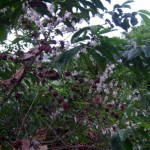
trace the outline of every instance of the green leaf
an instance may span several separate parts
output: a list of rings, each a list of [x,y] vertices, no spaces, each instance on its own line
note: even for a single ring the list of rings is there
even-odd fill
[[[148,16],[144,14],[140,13],[139,14],[143,20],[145,24],[149,27],[150,27],[150,20]]]
[[[111,51],[110,50],[112,49],[108,50],[107,47],[102,46],[98,46],[95,48],[103,54],[103,56],[107,57],[105,58],[109,60],[108,61],[116,62],[115,61],[115,60],[113,56]]]
[[[121,8],[127,8],[131,9],[131,6],[129,5],[122,5]]]
[[[12,42],[12,44],[15,44],[24,39],[21,37],[16,37]]]
[[[126,59],[131,60],[136,57],[140,55],[141,51],[142,50],[136,49],[132,49],[128,52],[127,57],[128,58]]]
[[[147,129],[150,129],[150,124],[145,122],[143,122],[139,125]]]
[[[138,12],[142,13],[146,15],[150,16],[150,11],[146,10],[139,10]]]
[[[115,132],[112,136],[111,142],[112,150],[123,150],[123,144],[118,134],[116,133]]]
[[[121,5],[124,5],[134,2],[133,0],[128,0]]]
[[[75,39],[74,38],[74,43],[86,40],[89,40],[91,38],[88,36],[82,36],[84,37],[79,37]]]
[[[91,0],[95,5],[96,6],[101,9],[104,10],[105,9],[102,2],[99,0]]]
[[[13,26],[16,26],[18,22],[18,20],[22,13],[23,13],[22,8],[22,2],[21,2],[17,4],[17,8],[15,8],[15,10],[13,14],[11,16],[12,20],[11,21]]]
[[[106,0],[107,2],[111,3],[111,0]]]
[[[145,57],[148,57],[146,58],[150,57],[150,46],[147,46],[143,45],[142,48],[143,53],[144,51]]]
[[[3,144],[1,150],[12,150],[12,148],[4,145]]]
[[[99,55],[95,50],[95,49],[88,48],[88,51],[89,53],[92,57],[96,63],[98,67],[100,72],[102,73],[105,69],[106,67],[106,62],[105,58]]]
[[[124,141],[123,146],[124,150],[132,150],[133,148],[133,146],[130,140],[128,138]]]
[[[88,55],[82,52],[80,54],[84,62],[90,71],[94,74],[95,73],[95,69],[93,68],[95,68],[91,60],[90,60]]]
[[[90,30],[90,27],[85,27],[81,29],[74,34],[71,39],[71,43],[75,43],[79,37],[80,35],[88,30]]]
[[[121,141],[125,141],[128,135],[128,130],[126,129],[123,129],[119,130],[118,134],[119,132],[119,136],[121,140]]]
[[[7,35],[7,30],[5,26],[0,25],[0,42],[4,41],[5,39],[6,41]]]
[[[83,45],[79,45],[81,46],[78,46],[69,50],[70,51],[65,51],[65,52],[61,54],[57,61],[57,64],[60,65],[66,65],[75,55],[76,54],[77,54],[79,50],[83,47]]]

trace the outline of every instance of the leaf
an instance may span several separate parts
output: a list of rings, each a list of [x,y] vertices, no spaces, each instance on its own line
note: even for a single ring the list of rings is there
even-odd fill
[[[134,2],[133,0],[128,0],[121,5],[124,5]]]
[[[123,146],[124,150],[132,150],[133,148],[133,146],[130,140],[128,139],[127,138],[124,142]]]
[[[123,129],[119,130],[118,134],[119,132],[119,136],[121,140],[121,141],[125,141],[128,135],[128,130],[126,129]]]
[[[136,57],[140,55],[141,51],[138,49],[133,49],[129,50],[129,51],[127,55],[127,59],[130,60],[131,60]]]
[[[41,53],[42,51],[37,47],[33,48],[31,48],[30,51],[29,51],[20,59],[17,60],[23,60],[24,61],[29,60],[34,57],[35,57]]]
[[[74,34],[71,39],[71,43],[75,43],[77,39],[78,39],[81,34],[88,30],[90,30],[90,27],[85,27],[81,29]]]
[[[131,6],[129,5],[122,5],[121,8],[127,8],[131,9]]]
[[[150,124],[145,122],[143,122],[139,125],[147,129],[150,129]]]
[[[111,3],[111,0],[104,0],[106,1],[110,3]]]
[[[148,16],[144,14],[140,13],[139,14],[143,20],[145,24],[149,27],[150,27],[150,20]]]
[[[9,88],[13,85],[13,81],[16,83],[21,80],[25,72],[25,66],[23,66],[15,73],[17,74],[13,75],[10,79],[0,81],[0,85],[4,87],[5,88]]]
[[[84,62],[90,71],[94,74],[95,72],[94,68],[95,68],[92,62],[89,58],[87,54],[81,52],[80,54]]]
[[[23,12],[22,9],[22,2],[21,2],[17,4],[17,7],[14,12],[11,16],[12,20],[10,21],[12,21],[12,25],[15,26],[16,26],[19,18]]]
[[[57,61],[57,64],[60,65],[66,65],[78,52],[83,46],[84,45],[79,45],[81,46],[78,46],[69,50],[70,51],[66,51],[60,55]]]
[[[33,137],[34,140],[38,141],[42,141],[46,139],[47,131],[47,129],[45,128],[40,128],[39,130],[38,128],[34,136]]]
[[[111,51],[110,50],[112,49],[108,50],[107,47],[101,46],[97,46],[96,49],[104,55],[102,56],[105,56],[107,60],[108,58],[108,62],[109,61],[115,62],[115,60],[113,56]]]
[[[150,46],[147,46],[143,45],[142,48],[143,53],[144,51],[145,57],[148,57],[146,58],[150,57]]]
[[[89,40],[91,38],[88,36],[82,36],[84,37],[79,37],[73,40],[75,41],[72,43],[81,42],[79,41]]]
[[[134,26],[138,23],[138,22],[137,18],[133,16],[130,21],[133,27]]]
[[[146,10],[139,10],[138,12],[142,13],[146,15],[150,16],[150,11]]]
[[[2,147],[0,147],[0,150],[12,150],[12,148],[5,145],[2,145]]]
[[[88,49],[89,54],[92,56],[98,67],[101,73],[105,70],[106,66],[106,62],[105,58],[101,56],[93,49]]]
[[[60,78],[60,75],[54,70],[49,70],[43,69],[43,70],[38,73],[40,73],[40,77],[43,78],[47,78],[51,80],[56,80]]]
[[[111,142],[112,150],[123,150],[123,144],[118,134],[116,133],[115,132],[112,136]]]
[[[16,37],[12,42],[12,44],[15,44],[24,39],[21,37]]]
[[[104,10],[105,9],[102,2],[99,0],[91,0],[95,5],[96,6],[101,9]]]
[[[0,42],[4,41],[5,39],[6,41],[7,35],[7,31],[5,26],[0,25]]]

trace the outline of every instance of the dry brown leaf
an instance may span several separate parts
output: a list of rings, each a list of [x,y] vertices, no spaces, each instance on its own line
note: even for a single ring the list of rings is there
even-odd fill
[[[25,66],[23,66],[15,73],[17,74],[13,75],[14,76],[9,79],[4,80],[0,81],[0,85],[4,86],[6,88],[10,88],[12,86],[13,82],[17,83],[22,77],[24,74],[25,70]]]
[[[45,128],[41,128],[37,130],[33,138],[34,140],[38,141],[42,141],[46,139],[47,131],[47,129]]]
[[[60,75],[58,74],[59,73],[54,70],[47,70],[45,69],[41,71],[40,74],[42,78],[44,77],[49,79],[52,80],[56,80],[60,78]]]
[[[30,51],[26,53],[23,57],[24,58],[19,59],[24,61],[27,60],[28,60],[34,57],[35,57],[41,53],[41,52],[42,51],[37,48],[39,47],[30,49]]]

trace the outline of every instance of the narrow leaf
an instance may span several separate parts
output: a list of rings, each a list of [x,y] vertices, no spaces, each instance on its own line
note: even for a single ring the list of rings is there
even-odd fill
[[[74,34],[71,39],[71,43],[75,43],[78,37],[83,33],[88,30],[90,30],[90,27],[85,27],[81,29]]]
[[[122,129],[120,130],[119,131],[119,136],[121,140],[121,141],[125,141],[128,135],[128,131],[126,129]]]
[[[134,2],[133,0],[128,0],[121,5],[124,5]]]
[[[0,24],[0,42],[6,40],[7,36],[7,31],[5,26],[1,26]]]
[[[103,10],[105,9],[102,2],[99,0],[92,0],[93,3],[99,8]]]
[[[57,61],[57,64],[60,65],[66,65],[75,55],[76,54],[77,54],[79,50],[80,50],[83,45],[79,45],[81,46],[78,46],[69,50],[70,51],[65,51],[65,52],[61,54]]]
[[[149,27],[150,27],[150,20],[148,16],[144,14],[140,13],[139,14],[143,20],[145,24]]]
[[[111,140],[112,150],[123,150],[123,144],[121,140],[120,139],[119,135],[117,133],[113,133],[115,134],[113,135]]]

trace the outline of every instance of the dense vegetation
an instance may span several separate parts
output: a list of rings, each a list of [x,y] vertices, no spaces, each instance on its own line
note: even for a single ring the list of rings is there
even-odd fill
[[[110,12],[104,5],[106,3],[99,0],[30,0],[5,0],[0,3],[0,40],[2,49],[0,53],[0,144],[2,150],[9,149],[29,149],[29,147],[36,149],[48,149],[44,147],[45,145],[49,149],[62,150],[83,149],[96,150],[149,150],[150,144],[150,59],[150,22],[149,18],[150,12],[142,9],[138,12],[124,13],[124,9],[129,9],[131,0],[127,1],[121,5],[116,4]],[[104,35],[116,29],[116,27],[122,28],[124,37],[125,38],[111,37]],[[97,25],[90,26],[90,17],[98,16],[102,21]],[[143,25],[134,27],[138,24],[138,14],[143,20]],[[105,24],[102,23],[107,14],[112,19],[105,19]],[[12,34],[16,39],[7,38]],[[111,4],[111,0],[105,0],[106,2]],[[83,23],[87,25],[79,28]],[[129,28],[132,31],[128,32]]]

